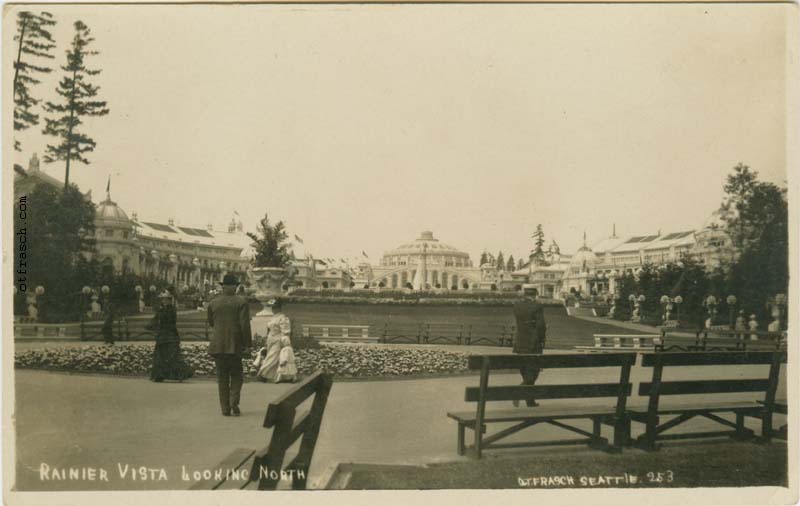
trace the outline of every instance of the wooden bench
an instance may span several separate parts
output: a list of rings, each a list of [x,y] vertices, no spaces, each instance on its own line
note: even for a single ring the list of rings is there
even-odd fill
[[[728,329],[702,329],[696,333],[695,349],[702,351],[734,351],[761,350],[765,351],[785,348],[786,337],[783,333],[777,332],[732,330]]]
[[[380,343],[413,343],[420,344],[422,341],[422,326],[418,323],[396,322],[390,320],[385,322],[380,339]]]
[[[422,342],[426,344],[440,343],[449,344],[463,344],[465,339],[468,335],[470,325],[443,323],[428,323],[421,325],[421,330]]]
[[[306,338],[314,338],[320,341],[343,342],[378,342],[380,338],[369,336],[370,327],[367,325],[345,325],[323,324],[304,324],[302,327],[302,335]]]
[[[289,390],[276,400],[269,403],[263,425],[267,428],[273,428],[269,443],[262,451],[241,448],[234,451],[215,467],[211,477],[195,482],[191,490],[243,489],[257,485],[258,490],[275,490],[282,478],[290,480],[292,489],[303,491],[306,487],[309,470],[329,393],[332,386],[332,379],[330,375],[317,372]],[[300,439],[299,451],[289,464],[284,465],[287,451]],[[298,417],[297,408],[313,395],[310,408]]]
[[[637,438],[636,445],[646,450],[658,450],[657,441],[728,435],[736,439],[744,440],[754,438],[753,431],[744,426],[746,416],[762,419],[762,436],[767,439],[771,436],[772,414],[781,363],[786,361],[786,352],[766,351],[721,351],[716,352],[668,352],[643,354],[642,367],[652,368],[652,381],[640,383],[638,394],[648,398],[647,406],[629,407],[628,412],[630,420],[645,424],[645,433]],[[741,379],[740,367],[730,368],[723,374],[717,374],[715,379],[668,381],[662,381],[665,368],[684,366],[696,367],[711,366],[739,366],[744,365],[768,365],[767,372],[755,378]],[[734,430],[664,434],[669,430],[697,416],[702,416]],[[661,396],[708,394],[727,394],[731,393],[763,393],[764,405],[754,400],[731,400],[722,398],[680,400],[661,404]],[[718,415],[721,413],[732,413],[735,417],[735,423]],[[668,421],[661,423],[661,415],[675,416]]]
[[[594,351],[623,351],[630,350],[634,351],[647,350],[659,350],[662,344],[661,336],[654,334],[593,334],[594,346],[575,346],[575,350]]]
[[[509,347],[513,346],[516,330],[515,325],[473,325],[468,326],[467,334],[465,338],[464,343],[468,345],[480,345],[507,346]]]
[[[626,416],[626,400],[631,391],[630,370],[636,359],[636,353],[606,353],[594,355],[572,354],[546,355],[505,355],[471,356],[467,359],[470,370],[480,370],[480,383],[478,387],[466,387],[465,401],[478,403],[475,410],[448,413],[447,416],[458,422],[457,449],[459,456],[469,452],[470,456],[480,458],[483,450],[498,448],[529,447],[568,444],[588,444],[592,447],[613,451],[621,451],[629,425]],[[490,370],[517,370],[524,368],[554,369],[620,367],[619,381],[611,383],[489,386]],[[585,436],[580,439],[507,443],[496,443],[502,439],[539,423],[546,423]],[[602,405],[583,405],[578,401],[569,406],[541,406],[487,411],[486,403],[492,401],[524,401],[533,398],[537,400],[552,399],[573,399],[614,398],[615,402]],[[590,419],[593,424],[592,432],[570,425],[563,420]],[[613,448],[608,445],[608,440],[602,437],[601,430],[603,424],[614,426]],[[489,423],[515,423],[510,427],[500,430],[490,435],[484,435]],[[474,443],[469,449],[465,445],[465,431],[468,427],[475,433]]]

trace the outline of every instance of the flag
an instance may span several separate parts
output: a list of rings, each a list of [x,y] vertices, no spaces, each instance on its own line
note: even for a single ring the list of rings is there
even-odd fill
[[[365,251],[362,250],[362,254],[365,258],[369,258]]]
[[[107,186],[107,190],[106,188],[107,194],[110,193],[110,174],[108,177]]]
[[[301,244],[303,244],[303,240],[297,235],[295,234],[294,236],[295,240]]]
[[[234,215],[239,216],[239,213],[235,210],[233,211]]]

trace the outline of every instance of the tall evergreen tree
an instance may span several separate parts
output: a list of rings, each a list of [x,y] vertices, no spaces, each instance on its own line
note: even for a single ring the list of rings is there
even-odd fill
[[[534,248],[531,253],[531,259],[539,263],[543,262],[545,257],[544,246],[545,242],[543,228],[541,224],[538,224],[536,230],[532,236],[534,240]]]
[[[496,262],[496,266],[498,271],[502,271],[505,270],[506,265],[502,251],[500,251],[497,258]]]
[[[510,272],[515,270],[515,261],[514,259],[513,254],[511,256],[510,254],[506,264],[506,270]]]
[[[43,132],[61,139],[58,145],[48,145],[44,158],[48,163],[60,160],[66,161],[65,176],[65,189],[69,183],[70,164],[74,160],[88,165],[89,161],[83,153],[92,152],[97,144],[93,139],[78,130],[82,117],[103,116],[109,112],[105,101],[96,100],[99,88],[88,82],[88,78],[99,74],[101,70],[93,70],[85,67],[85,57],[97,55],[97,51],[88,49],[89,44],[94,41],[89,28],[81,20],[74,23],[75,33],[70,49],[66,50],[67,64],[61,68],[65,73],[56,90],[63,100],[58,104],[50,102],[45,103],[45,110],[55,116],[51,118],[46,118],[46,125]]]
[[[517,270],[519,270],[523,269],[524,265],[524,262],[522,258],[519,258],[517,262]]]
[[[13,87],[14,107],[14,121],[13,126],[15,131],[22,131],[39,124],[39,116],[33,109],[41,101],[31,94],[31,87],[40,83],[37,74],[45,74],[53,71],[49,67],[34,63],[42,59],[54,59],[51,51],[56,46],[47,27],[56,25],[49,12],[40,12],[38,15],[28,11],[22,11],[17,14],[17,32],[13,39],[17,42]],[[21,151],[20,142],[15,138],[14,143],[14,150]]]
[[[488,255],[486,251],[485,251],[481,253],[480,261],[480,265],[483,265],[487,263],[488,261]]]
[[[769,318],[765,303],[768,299],[779,293],[787,294],[789,277],[788,206],[785,189],[768,182],[759,181],[757,172],[751,170],[746,165],[738,164],[728,178],[724,188],[726,195],[720,210],[728,233],[739,255],[731,267],[727,290],[739,296],[741,308],[757,314],[761,320]]]

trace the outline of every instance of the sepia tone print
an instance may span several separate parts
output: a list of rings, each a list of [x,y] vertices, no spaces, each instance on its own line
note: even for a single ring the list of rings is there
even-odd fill
[[[180,501],[233,491],[501,489],[632,494],[670,489],[741,489],[740,501],[761,489],[780,502],[794,495],[794,357],[796,243],[789,244],[796,180],[790,143],[795,6],[769,3],[612,5],[488,4],[78,5],[8,4],[4,12],[4,287],[5,405],[7,498],[26,502],[30,492],[184,491]]]

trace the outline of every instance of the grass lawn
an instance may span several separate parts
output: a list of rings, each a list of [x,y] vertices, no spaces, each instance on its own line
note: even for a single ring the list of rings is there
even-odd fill
[[[569,450],[561,449],[530,452],[489,452],[480,460],[465,460],[421,466],[397,466],[359,465],[343,466],[342,471],[351,474],[345,488],[353,490],[366,489],[431,489],[556,488],[711,487],[773,486],[787,486],[787,446],[780,441],[763,445],[722,440],[718,441],[673,443],[665,445],[660,451],[651,453],[633,449],[614,455],[579,447]]]

